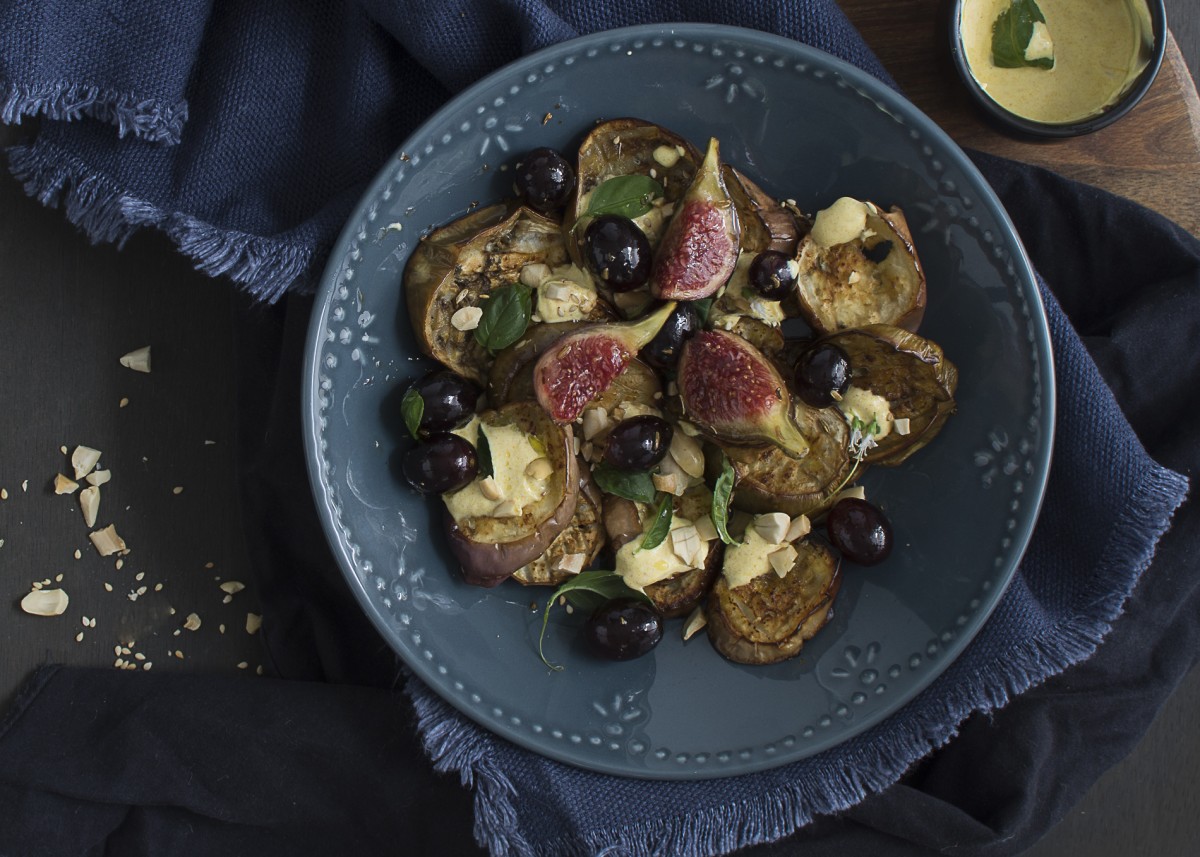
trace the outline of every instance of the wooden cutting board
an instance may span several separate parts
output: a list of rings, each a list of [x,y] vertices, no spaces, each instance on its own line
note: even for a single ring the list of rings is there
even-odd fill
[[[1200,235],[1200,98],[1173,36],[1169,38],[1165,58],[1156,81],[1139,105],[1115,124],[1092,134],[1064,140],[1021,140],[994,128],[972,102],[950,59],[947,3],[934,0],[840,0],[840,5],[902,89],[906,96],[945,130],[960,145],[1050,168],[1064,175],[1135,200],[1169,217],[1195,235]]]

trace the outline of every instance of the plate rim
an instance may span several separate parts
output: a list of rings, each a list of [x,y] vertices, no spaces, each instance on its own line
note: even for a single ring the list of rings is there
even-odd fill
[[[1035,271],[1011,218],[986,178],[953,139],[899,91],[855,65],[806,43],[760,30],[721,24],[679,22],[635,25],[590,33],[528,53],[493,71],[452,97],[417,126],[380,166],[360,196],[332,245],[314,292],[314,301],[306,332],[301,398],[302,429],[308,478],[325,538],[357,603],[389,647],[436,696],[483,729],[540,756],[584,770],[628,778],[664,781],[691,781],[744,775],[820,757],[893,717],[936,682],[963,653],[1001,602],[1026,552],[1044,502],[1052,458],[1056,417],[1056,375],[1048,318]],[[680,37],[702,41],[727,41],[756,44],[799,61],[814,61],[917,124],[922,134],[932,137],[974,183],[973,192],[1001,227],[1029,308],[1039,363],[1037,374],[1041,384],[1040,447],[1033,459],[1036,488],[1036,502],[1030,502],[1014,540],[1021,543],[990,598],[959,630],[936,667],[896,697],[896,703],[859,721],[835,743],[808,755],[784,755],[733,769],[639,770],[586,760],[558,750],[559,744],[538,743],[531,735],[498,718],[491,720],[442,687],[433,668],[394,645],[390,624],[354,571],[354,560],[336,525],[333,502],[322,474],[321,439],[316,400],[323,325],[361,210],[386,184],[390,166],[448,116],[472,104],[499,82],[563,55],[622,39]]]

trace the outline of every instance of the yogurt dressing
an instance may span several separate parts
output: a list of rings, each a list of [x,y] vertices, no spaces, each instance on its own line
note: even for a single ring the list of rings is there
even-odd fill
[[[989,97],[1011,113],[1035,121],[1051,124],[1068,124],[1096,116],[1117,102],[1149,62],[1153,39],[1149,12],[1144,0],[1041,0],[1038,4],[1046,20],[1045,29],[1053,45],[1054,67],[1050,70],[1033,67],[997,68],[992,61],[992,35],[994,22],[1010,5],[1010,0],[964,0],[960,20],[962,43],[971,73]]]

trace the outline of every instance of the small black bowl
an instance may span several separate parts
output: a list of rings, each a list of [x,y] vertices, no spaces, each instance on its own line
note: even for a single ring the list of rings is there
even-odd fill
[[[1006,131],[1029,136],[1048,138],[1065,138],[1091,133],[1112,124],[1127,113],[1141,100],[1156,78],[1164,56],[1167,38],[1167,26],[1164,0],[1143,0],[1149,9],[1153,36],[1153,44],[1149,62],[1134,81],[1128,86],[1119,100],[1097,115],[1069,123],[1051,123],[1032,120],[1018,115],[1006,109],[986,93],[972,74],[963,43],[960,23],[963,5],[967,0],[954,0],[948,4],[950,9],[949,28],[951,56],[961,79],[976,103],[991,121]]]

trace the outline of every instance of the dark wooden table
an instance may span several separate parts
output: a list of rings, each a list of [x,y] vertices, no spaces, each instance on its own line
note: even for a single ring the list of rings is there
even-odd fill
[[[0,582],[7,604],[0,626],[0,710],[11,700],[20,682],[39,664],[56,662],[110,667],[198,672],[271,672],[258,634],[247,632],[247,615],[258,613],[258,598],[241,528],[236,453],[234,320],[248,305],[226,282],[197,274],[157,232],[138,233],[121,249],[90,245],[62,216],[27,197],[6,172],[0,178],[0,335],[4,356],[0,382]],[[955,82],[940,40],[937,0],[842,0],[843,7],[911,98],[963,144],[1038,163],[1137,199],[1198,233],[1200,221],[1200,104],[1177,45],[1173,41],[1161,77],[1139,111],[1102,133],[1067,143],[1033,144],[1006,139],[982,123]],[[1166,706],[1135,753],[1103,777],[1064,822],[1028,854],[1032,857],[1114,857],[1135,854],[1182,855],[1195,853],[1200,839],[1200,734],[1194,714],[1200,707],[1200,674],[1194,672]],[[100,526],[113,524],[130,549],[119,564],[92,547],[76,495],[55,495],[54,475],[70,473],[69,451],[79,444],[99,449],[113,479],[101,488]],[[17,603],[34,585],[67,590],[71,604],[61,617],[34,617],[21,612]],[[1189,34],[1183,53],[1200,55],[1200,13],[1192,0],[1171,0],[1175,32]],[[152,346],[152,373],[136,373],[119,364],[120,356],[144,345]],[[24,132],[0,126],[0,143],[13,142]],[[245,584],[231,594],[221,584]],[[186,627],[193,612],[200,627]]]

